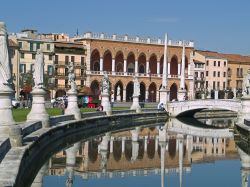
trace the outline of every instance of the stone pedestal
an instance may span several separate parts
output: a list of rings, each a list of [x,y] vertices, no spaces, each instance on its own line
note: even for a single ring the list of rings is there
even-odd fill
[[[120,102],[121,102],[121,96],[119,94],[117,97],[117,101]]]
[[[103,111],[105,111],[107,115],[111,115],[112,114],[111,105],[109,99],[109,94],[103,94],[102,92],[101,97],[101,104],[103,107]]]
[[[180,89],[178,92],[178,101],[184,101],[185,99],[186,94],[186,90],[184,89]]]
[[[250,113],[250,96],[248,95],[246,95],[242,97],[241,100],[241,104],[242,106],[241,111],[238,112],[238,118],[237,123],[244,123],[244,119],[249,119]]]
[[[15,147],[18,146],[22,146],[22,138],[21,129],[19,126],[15,125],[15,122],[13,118],[12,111],[12,106],[10,96],[12,95],[13,91],[10,87],[6,86],[1,86],[0,89],[0,115],[1,113],[0,122],[0,136],[3,137],[8,137],[10,138],[11,146]]]
[[[67,93],[68,97],[68,105],[66,109],[65,110],[65,114],[69,115],[72,114],[74,115],[76,120],[80,120],[81,118],[81,114],[80,110],[78,106],[77,91],[73,90],[69,90]]]
[[[201,95],[201,99],[205,99],[205,94],[203,92]]]
[[[139,113],[140,111],[141,113],[141,108],[139,104],[139,96],[133,96],[133,102],[131,107],[129,108],[132,110],[137,110],[135,111]]]
[[[34,88],[31,93],[33,97],[32,107],[30,112],[27,116],[27,121],[42,121],[43,128],[48,128],[49,126],[49,116],[45,108],[45,98],[46,92],[44,89],[40,88]]]
[[[218,94],[218,90],[215,90],[214,93],[214,99],[219,99]]]
[[[162,88],[159,90],[160,96],[160,103],[163,103],[165,106],[164,107],[166,108],[166,104],[168,103],[169,99],[169,90]]]

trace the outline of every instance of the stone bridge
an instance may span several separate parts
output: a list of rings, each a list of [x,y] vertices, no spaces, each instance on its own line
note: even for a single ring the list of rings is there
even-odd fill
[[[197,112],[204,109],[219,109],[228,110],[236,112],[242,111],[241,110],[242,107],[241,100],[232,100],[228,99],[226,100],[212,99],[208,99],[206,100],[192,100],[171,102],[167,104],[168,111],[170,116],[172,117],[181,116],[192,116]]]

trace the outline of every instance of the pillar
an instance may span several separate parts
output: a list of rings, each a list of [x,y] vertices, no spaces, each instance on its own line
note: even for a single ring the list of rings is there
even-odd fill
[[[147,149],[148,139],[150,137],[146,136],[144,138],[144,152],[147,152]]]
[[[183,136],[182,134],[178,134],[177,137],[179,141],[179,175],[180,187],[182,186],[182,182],[183,168]]]
[[[146,61],[146,73],[149,74],[150,72],[149,65],[149,61]]]
[[[124,59],[124,70],[125,76],[127,73],[127,61],[128,60]]]
[[[136,59],[135,64],[135,74],[139,73],[138,72],[138,61]]]
[[[157,74],[159,77],[160,73],[160,61],[157,61]]]
[[[126,89],[127,88],[123,89],[123,102],[126,102]]]
[[[103,58],[101,56],[100,61],[100,70],[102,73],[103,69]]]
[[[112,58],[112,74],[115,74],[115,59]]]
[[[125,143],[126,137],[122,137],[122,153],[126,152],[125,151]]]

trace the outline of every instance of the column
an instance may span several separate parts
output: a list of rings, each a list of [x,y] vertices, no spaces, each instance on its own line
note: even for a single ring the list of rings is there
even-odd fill
[[[183,40],[183,46],[182,57],[181,72],[181,78],[180,87],[181,89],[185,89],[185,45]]]
[[[159,142],[160,147],[161,151],[161,187],[164,187],[164,183],[165,171],[165,158],[166,146],[166,142]]]
[[[127,61],[128,60],[124,59],[124,73],[126,76],[127,72]]]
[[[182,181],[183,165],[183,136],[182,134],[178,134],[177,137],[179,141],[179,173],[180,187],[182,186]]]
[[[159,77],[160,73],[160,61],[157,61],[157,74]]]
[[[150,91],[146,90],[145,95],[145,100],[148,101],[149,97],[149,92]],[[149,102],[150,102],[150,101],[149,100]]]
[[[146,61],[146,73],[149,74],[149,61]]]
[[[144,152],[147,152],[147,148],[148,138],[150,137],[146,136],[144,138]]]
[[[186,98],[185,80],[185,43],[183,40],[183,45],[182,58],[181,71],[180,86],[180,87],[178,91],[178,101],[184,101]]]
[[[168,42],[167,36],[168,38],[167,34],[165,34],[164,51],[163,67],[162,82],[162,86],[160,90],[159,89],[160,93],[160,102],[164,104],[165,106],[163,107],[167,108],[167,104],[168,100],[169,90],[167,89],[168,81],[168,66],[167,61],[168,57],[167,48],[167,40]]]
[[[178,63],[178,76],[182,75],[181,74],[181,64]]]
[[[139,73],[138,72],[138,61],[136,59],[135,64],[135,74]]]
[[[159,136],[155,136],[155,150],[157,153],[158,149],[158,144]]]
[[[168,75],[170,75],[171,63],[168,63]]]
[[[126,102],[126,89],[127,88],[123,89],[123,102]]]
[[[100,70],[102,73],[103,69],[103,58],[101,56],[100,61]]]
[[[115,59],[112,58],[112,74],[115,74]]]
[[[110,153],[113,153],[113,147],[114,137],[111,136],[110,141]]]
[[[125,151],[125,143],[126,137],[122,137],[122,155]]]

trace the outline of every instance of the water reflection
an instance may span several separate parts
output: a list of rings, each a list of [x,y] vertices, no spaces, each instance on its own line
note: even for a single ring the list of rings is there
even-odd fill
[[[250,164],[249,145],[248,146],[248,151],[244,150],[247,146],[236,146],[234,139],[233,134],[229,129],[234,120],[230,119],[217,120],[220,123],[225,122],[221,125],[216,125],[216,120],[211,122],[214,128],[204,128],[195,126],[194,121],[191,125],[177,119],[171,119],[163,126],[138,127],[122,132],[109,132],[84,142],[79,142],[54,155],[41,169],[36,178],[32,186],[42,186],[42,176],[54,177],[59,176],[65,176],[66,180],[62,178],[59,180],[64,180],[65,186],[70,187],[76,180],[80,186],[85,186],[86,180],[99,180],[109,178],[110,182],[108,186],[112,186],[112,179],[119,178],[128,178],[131,176],[144,176],[161,175],[159,179],[162,187],[167,187],[166,181],[166,177],[173,174],[178,175],[178,186],[183,186],[184,182],[183,177],[191,173],[191,166],[197,164],[210,163],[219,160],[238,159],[240,154],[241,162],[241,173],[242,187],[247,187]],[[236,141],[239,145],[243,144],[241,140]],[[135,186],[133,182],[129,186]],[[138,186],[144,186],[143,182]],[[47,186],[54,186],[52,183]]]

